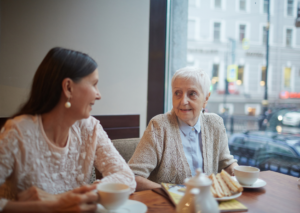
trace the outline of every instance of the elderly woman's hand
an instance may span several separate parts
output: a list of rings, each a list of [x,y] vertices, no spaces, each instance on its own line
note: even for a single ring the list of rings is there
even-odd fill
[[[33,186],[28,189],[18,194],[17,197],[18,201],[44,201],[48,200],[48,201],[52,200],[53,201],[59,199],[60,195],[56,195],[50,194],[36,187],[37,186]]]
[[[234,176],[234,167],[238,166],[239,165],[235,162],[233,163],[224,169],[229,175]]]

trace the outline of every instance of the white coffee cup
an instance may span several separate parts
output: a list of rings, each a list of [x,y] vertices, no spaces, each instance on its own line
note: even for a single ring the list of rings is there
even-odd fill
[[[254,184],[257,180],[259,175],[260,169],[256,168],[257,167],[245,166],[238,166],[234,167],[234,173],[236,178],[240,184],[246,186],[250,186]]]
[[[101,183],[97,185],[97,190],[99,197],[98,203],[100,203],[105,209],[110,210],[115,210],[119,208],[121,206],[127,201],[130,194],[130,188],[126,184],[118,183]]]

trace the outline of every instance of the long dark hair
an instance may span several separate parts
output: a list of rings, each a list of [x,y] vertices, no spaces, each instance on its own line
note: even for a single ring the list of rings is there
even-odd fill
[[[75,83],[79,81],[84,77],[90,74],[97,68],[97,64],[91,57],[86,54],[80,52],[62,48],[57,47],[51,49],[47,54],[39,66],[34,76],[29,99],[13,117],[24,114],[28,114],[33,115],[46,113],[50,111],[56,106],[60,99],[62,91],[62,81],[66,78],[72,79]]]

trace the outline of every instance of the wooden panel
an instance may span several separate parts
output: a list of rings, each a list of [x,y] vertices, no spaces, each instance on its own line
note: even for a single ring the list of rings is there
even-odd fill
[[[93,115],[95,118],[99,120],[104,129],[107,133],[110,139],[134,138],[139,138],[139,115]]]
[[[118,128],[104,129],[107,133],[110,139],[117,139],[134,138],[138,138],[139,136],[139,127],[135,127],[131,128]]]
[[[139,127],[139,115],[93,115],[93,117],[94,117],[100,121],[101,125],[105,128],[109,128],[126,127]]]
[[[110,139],[134,138],[139,138],[139,128],[140,130],[139,120],[140,116],[138,115],[104,115],[98,116],[100,115],[94,115],[95,118],[99,120],[104,129],[107,133]],[[9,118],[0,118],[0,128],[4,125],[5,121]]]
[[[164,113],[164,96],[165,74],[165,57],[166,37],[167,5],[167,0],[150,0],[150,18],[149,41],[148,78],[148,95],[147,102],[148,100],[147,109],[147,125],[153,116]]]

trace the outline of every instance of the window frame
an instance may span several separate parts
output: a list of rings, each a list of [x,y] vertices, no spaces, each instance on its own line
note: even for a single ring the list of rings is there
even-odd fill
[[[294,0],[293,0],[293,4],[292,15],[290,15],[287,13],[288,7],[288,0],[285,0],[284,3],[284,17],[287,18],[296,18],[297,14],[297,5],[298,1]]]
[[[274,0],[269,0],[270,2],[270,15],[273,16],[274,14],[274,7],[275,3]],[[260,3],[260,13],[262,14],[266,14],[264,15],[268,14],[264,12],[264,0],[261,0]]]
[[[167,22],[167,12],[168,0],[150,0],[149,29],[149,44],[148,67],[148,81],[147,104],[147,112],[146,125],[148,125],[149,121],[156,115],[164,113],[165,91],[165,75],[166,53],[166,44]]]
[[[296,27],[292,26],[286,26],[288,25],[284,26],[283,27],[283,37],[282,46],[288,48],[296,48],[296,39],[297,37],[296,32],[296,30],[297,32]],[[292,31],[292,37],[291,46],[287,46],[286,44],[287,32],[288,29],[291,29]]]
[[[245,24],[239,24],[238,27],[238,39],[239,43],[242,43],[243,39],[244,39],[247,37],[247,25]],[[241,26],[244,26],[243,38],[242,40],[241,37]]]
[[[215,1],[217,0],[211,0],[210,3],[211,9],[216,10],[226,10],[226,2],[227,4],[226,0],[221,0],[221,7],[220,8],[216,8],[215,5]]]
[[[193,40],[198,41],[200,38],[200,22],[199,18],[195,17],[188,17],[188,22],[191,21],[195,21],[195,25],[194,34],[193,38],[190,38],[189,35],[189,31],[186,33],[188,33],[187,35],[187,39],[189,40]]]
[[[251,7],[250,9],[251,5],[251,0],[244,0],[245,2],[245,10],[241,10],[240,7],[240,1],[242,0],[235,0],[235,8],[236,12],[243,13],[250,13],[251,11]]]

